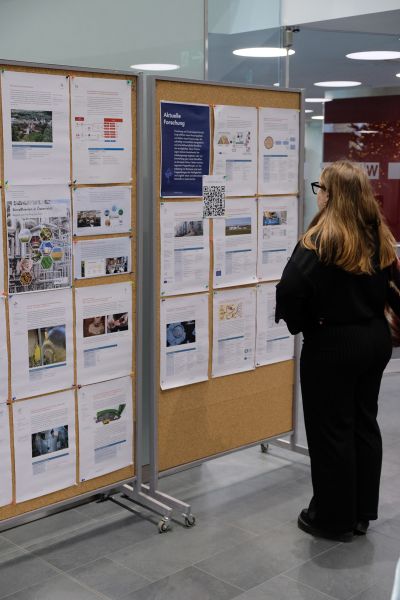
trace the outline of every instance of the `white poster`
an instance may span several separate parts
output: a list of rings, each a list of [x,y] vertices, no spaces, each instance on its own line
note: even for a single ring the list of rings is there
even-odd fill
[[[75,408],[74,391],[66,391],[59,393],[13,403],[14,435],[15,469],[16,473],[16,501],[21,502],[60,490],[76,484]]]
[[[280,319],[279,323],[275,323],[276,293],[276,284],[271,282],[257,285],[257,326],[256,349],[256,366],[264,365],[282,361],[292,359],[294,354],[294,338],[290,333],[284,321]]]
[[[203,294],[176,298],[161,299],[160,316],[160,365],[161,389],[168,389],[208,380],[209,335],[208,330],[208,312],[209,294]]]
[[[130,376],[105,382],[82,387],[78,393],[79,433],[80,448],[79,457],[80,481],[85,481],[133,464],[133,428],[134,424],[132,406],[132,381]]]
[[[161,254],[161,278],[160,287],[162,295],[172,295],[209,290],[209,223],[207,219],[203,219],[201,202],[191,201],[193,202],[162,202],[160,206]]]
[[[9,410],[8,406],[4,403],[0,403],[0,466],[0,506],[4,506],[10,504],[12,501],[12,473],[11,458],[10,435]]]
[[[73,355],[73,338],[72,325],[73,321],[72,304],[72,290],[50,290],[44,294],[27,294],[10,296],[9,305],[11,348],[11,373],[12,395],[14,399],[18,399],[55,391],[71,387],[74,382]]]
[[[251,196],[257,194],[257,109],[253,107],[227,106],[215,106],[214,111],[214,175],[226,176],[226,196]]]
[[[74,244],[74,275],[75,279],[86,279],[96,277],[130,273],[131,271],[131,238],[126,236],[125,237],[107,238],[81,241],[77,239]]]
[[[24,184],[36,184],[69,183],[70,179],[69,99],[68,88],[68,79],[64,76],[33,73],[4,71],[1,78],[2,92],[4,155],[4,179],[9,185]]]
[[[129,282],[87,287],[76,289],[76,333],[77,355],[77,379],[79,385],[94,383],[124,376],[130,375],[132,371],[132,284]]]
[[[273,108],[259,108],[259,151],[258,194],[294,194],[298,192],[299,139],[299,111],[295,109]]]
[[[8,385],[9,381],[8,374],[8,361],[7,338],[5,298],[0,296],[0,403],[8,401]]]
[[[247,199],[237,199],[227,200],[225,219],[214,219],[213,226],[214,270],[213,282],[215,288],[238,285],[257,282],[256,268],[257,264],[257,200],[253,198]]]
[[[258,257],[257,272],[259,280],[273,280],[280,279],[283,270],[297,242],[298,236],[298,201],[296,197],[277,197],[275,198],[259,198],[258,203]]]
[[[256,288],[250,288],[240,288],[214,292],[213,299],[213,343],[212,376],[216,377],[255,369],[256,294]]]
[[[73,178],[74,183],[117,183],[130,182],[132,178],[132,138],[131,93],[132,81],[89,77],[71,77],[71,84],[72,164]]]
[[[5,190],[7,222],[9,294],[24,292],[39,291],[67,287],[71,285],[72,258],[71,235],[71,211],[70,192],[68,186],[54,185],[40,186],[12,186]]]
[[[115,186],[113,187],[96,187],[76,188],[73,192],[74,235],[80,236],[121,233],[127,233],[131,231],[131,187],[125,186]]]

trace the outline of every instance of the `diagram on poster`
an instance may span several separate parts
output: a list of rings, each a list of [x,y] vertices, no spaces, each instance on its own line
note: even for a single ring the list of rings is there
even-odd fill
[[[115,238],[108,238],[88,240],[83,241],[77,240],[74,246],[74,275],[76,279],[86,279],[96,277],[130,273],[131,271],[131,237],[117,237]]]
[[[74,382],[73,355],[73,340],[72,325],[73,321],[72,306],[72,293],[70,289],[49,291],[45,294],[27,294],[10,296],[9,305],[11,349],[11,380],[12,394],[15,399],[28,397],[71,387]]]
[[[75,409],[74,396],[73,390],[13,403],[14,441],[16,484],[16,501],[20,502],[45,495],[55,491],[63,489],[76,483]]]
[[[67,186],[47,185],[49,186],[12,186],[6,190],[7,237],[8,253],[8,286],[10,294],[25,292],[48,290],[70,286],[72,265],[70,192]]]
[[[280,279],[283,270],[297,242],[298,233],[298,218],[297,214],[298,210],[296,197],[285,197],[275,198],[259,198],[258,203],[258,249],[257,272],[259,280],[269,280]]]
[[[276,284],[271,282],[257,285],[257,326],[256,349],[256,366],[259,366],[292,359],[294,354],[294,338],[290,333],[283,319],[279,323],[275,323],[276,291]]]
[[[131,229],[131,187],[125,186],[115,186],[113,187],[96,187],[76,188],[73,192],[74,235],[80,236],[120,233],[128,233]]]
[[[213,341],[212,378],[255,369],[256,296],[256,290],[253,286],[249,288],[241,288],[214,292],[213,299]]]
[[[173,295],[208,290],[209,284],[209,220],[203,219],[201,202],[197,201],[191,202],[163,202],[160,206],[161,254],[161,282],[160,286],[162,295]]]
[[[259,108],[259,147],[258,194],[296,194],[298,189],[299,141],[299,111],[295,109],[273,108]]]
[[[257,109],[253,107],[227,106],[215,106],[214,111],[214,175],[226,176],[226,196],[251,196],[257,194]]]
[[[78,385],[90,384],[125,376],[130,375],[132,370],[132,283],[116,283],[113,284],[80,288],[76,289],[76,333],[77,355],[77,371]]]
[[[2,91],[4,162],[4,179],[9,185],[24,184],[50,184],[59,183],[67,184],[70,180],[69,103],[68,80],[65,76],[6,71],[1,76]]]
[[[72,167],[74,183],[117,183],[130,182],[132,178],[132,136],[131,93],[132,81],[89,77],[71,77],[71,113],[72,135]]]
[[[213,284],[214,288],[252,283],[257,280],[256,268],[257,264],[257,200],[253,198],[247,199],[230,199],[226,201],[226,214],[224,219],[214,219],[213,226],[214,270]]]
[[[210,109],[208,105],[167,102],[163,101],[160,103],[161,135],[161,197],[202,197],[202,176],[209,174],[210,168]]]
[[[12,471],[11,458],[10,435],[9,410],[8,406],[4,403],[0,403],[0,462],[1,466],[0,473],[0,506],[4,506],[10,504],[12,501]]]
[[[0,374],[0,403],[8,401],[8,385],[9,381],[8,372],[8,361],[7,336],[5,298],[1,296],[0,301]]]
[[[161,389],[168,389],[208,380],[208,363],[209,349],[208,326],[208,310],[209,294],[202,294],[176,298],[166,298],[161,300],[160,315],[160,365]]]
[[[82,387],[78,393],[79,429],[79,436],[80,444],[79,459],[80,481],[85,481],[127,466],[133,463],[133,423],[132,400],[132,384],[131,377],[123,378]]]

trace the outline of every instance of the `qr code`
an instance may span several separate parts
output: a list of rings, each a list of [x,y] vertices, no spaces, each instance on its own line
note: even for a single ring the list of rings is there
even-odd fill
[[[203,185],[203,218],[216,217],[220,217],[225,215],[225,185]]]

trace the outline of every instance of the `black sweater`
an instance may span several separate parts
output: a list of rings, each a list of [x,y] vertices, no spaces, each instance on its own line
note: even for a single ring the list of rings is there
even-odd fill
[[[364,322],[376,317],[383,317],[387,294],[390,268],[382,270],[376,265],[374,274],[353,274],[333,265],[325,265],[320,262],[316,253],[303,247],[299,241],[284,270],[281,280],[277,286],[276,296],[277,300],[275,321],[285,320],[291,333],[294,334],[311,330],[322,325],[346,325]]]

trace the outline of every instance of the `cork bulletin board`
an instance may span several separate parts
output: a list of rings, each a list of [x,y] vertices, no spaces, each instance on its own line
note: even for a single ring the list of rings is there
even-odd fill
[[[96,187],[106,186],[131,186],[131,225],[129,233],[91,236],[79,236],[79,241],[94,239],[128,237],[131,248],[131,272],[84,279],[77,279],[74,274],[74,267],[72,263],[73,348],[74,364],[74,380],[73,391],[75,400],[76,446],[76,485],[46,495],[42,495],[23,502],[16,503],[14,430],[12,405],[35,398],[27,397],[13,401],[11,386],[11,371],[13,367],[11,359],[10,340],[9,300],[5,292],[6,329],[8,356],[8,408],[10,428],[10,446],[13,486],[13,502],[0,508],[0,522],[65,500],[77,498],[82,495],[135,477],[134,458],[132,454],[132,465],[80,483],[79,470],[78,390],[77,369],[75,291],[79,288],[126,282],[132,285],[132,316],[131,320],[132,338],[132,367],[131,372],[133,399],[133,418],[131,431],[132,439],[135,440],[135,368],[136,358],[135,354],[136,338],[136,228],[137,174],[136,167],[137,145],[137,78],[131,75],[65,68],[44,68],[20,64],[7,64],[2,62],[0,68],[7,72],[13,71],[70,77],[80,77],[131,80],[131,103],[132,129],[131,134],[132,148],[131,180],[124,183],[97,184]],[[7,231],[5,197],[3,141],[3,119],[0,113],[0,168],[3,239],[4,275],[3,289],[8,290]],[[70,125],[69,137],[70,149],[70,180],[71,214],[72,212],[72,193],[74,184],[72,180],[72,142]],[[77,239],[72,236],[72,254]],[[90,187],[94,184],[81,185],[75,187]],[[51,393],[58,393],[66,390],[61,389]],[[46,291],[37,293],[46,295]],[[69,96],[70,107],[71,109],[71,97]],[[0,112],[2,105],[0,100]]]
[[[158,423],[157,443],[158,467],[160,472],[181,466],[290,432],[293,426],[294,378],[294,359],[258,367],[253,370],[215,378],[211,378],[212,335],[213,263],[213,227],[210,221],[209,337],[209,361],[207,381],[165,390],[160,389],[160,336],[155,350],[156,362],[156,408]],[[190,82],[155,79],[154,121],[155,125],[155,188],[155,229],[157,237],[156,256],[158,257],[155,277],[157,316],[155,327],[156,332],[160,332],[160,254],[161,250],[160,227],[160,206],[164,199],[160,197],[160,156],[161,150],[160,105],[161,101],[213,105],[233,105],[247,107],[287,108],[301,110],[301,93],[296,91],[286,91]],[[189,198],[168,198],[168,202],[183,202]],[[214,123],[211,119],[211,141],[213,137]]]

